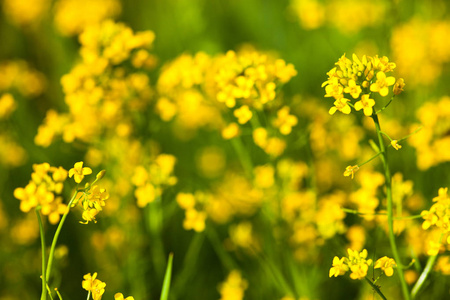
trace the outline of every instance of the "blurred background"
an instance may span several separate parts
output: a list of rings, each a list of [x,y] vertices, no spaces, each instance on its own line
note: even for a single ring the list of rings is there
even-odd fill
[[[58,243],[52,287],[58,287],[64,299],[87,297],[80,284],[84,274],[98,272],[98,278],[107,283],[104,299],[112,299],[116,292],[139,299],[159,299],[168,253],[174,253],[171,299],[378,299],[366,283],[344,277],[328,278],[333,256],[344,256],[348,247],[360,250],[366,248],[374,259],[391,254],[382,218],[364,218],[342,212],[341,207],[374,212],[384,208],[380,161],[376,160],[363,167],[353,179],[341,176],[346,166],[363,162],[374,155],[368,141],[376,137],[371,119],[360,115],[327,114],[333,104],[321,86],[336,61],[343,55],[387,56],[397,66],[392,76],[405,78],[405,91],[381,114],[381,126],[392,138],[401,139],[422,126],[422,130],[402,142],[403,149],[389,151],[398,216],[416,215],[430,206],[440,187],[449,186],[450,107],[449,88],[450,34],[449,1],[317,0],[244,1],[190,0],[145,1],[93,0],[1,0],[0,17],[0,299],[35,299],[40,292],[40,249],[39,230],[35,214],[21,212],[13,191],[28,184],[33,164],[46,162],[69,170],[75,162],[83,161],[97,173],[104,168],[107,172],[104,181],[110,197],[96,224],[81,225],[80,211],[70,212]],[[130,58],[112,66],[108,77],[120,74],[144,74],[146,87],[136,88],[134,99],[119,107],[113,118],[91,115],[81,122],[97,124],[93,134],[76,133],[77,116],[72,101],[69,78],[65,84],[62,79],[86,60],[80,36],[88,26],[97,26],[109,18],[136,32],[153,31],[147,54],[147,68],[132,65]],[[227,138],[223,131],[236,115],[224,105],[211,105],[217,93],[208,83],[208,71],[219,73],[228,64],[219,62],[230,50],[244,56],[247,51],[263,54],[271,61],[281,59],[295,68],[297,74],[277,83],[274,103],[263,107],[251,107],[259,117],[260,125],[277,139],[276,150],[262,149],[253,135],[258,123],[239,124],[239,138]],[[424,242],[433,235],[421,230],[421,220],[396,223],[404,264],[416,258],[417,263],[406,273],[409,284],[414,283],[427,258]],[[136,204],[139,197],[139,166],[177,178],[162,182],[148,205]],[[444,299],[449,296],[449,259],[438,265],[420,299]],[[278,132],[277,114],[284,106],[293,117],[292,132],[285,134]],[[399,299],[398,277],[380,279],[380,285],[388,298]],[[202,79],[191,84],[172,84],[173,78],[195,76],[189,70],[203,72]],[[176,160],[172,170],[165,172],[161,154],[171,154]],[[211,112],[190,98],[182,98],[185,92],[195,92],[200,102],[215,107]],[[63,199],[69,200],[75,184],[66,183]],[[57,227],[46,222],[47,244]],[[193,196],[196,216],[189,216],[186,208]],[[97,114],[107,110],[107,106],[98,106]],[[101,85],[103,76],[98,75],[96,84]],[[107,39],[107,33],[100,33],[99,39]],[[88,107],[81,104],[78,114]],[[49,111],[58,112],[54,119]]]

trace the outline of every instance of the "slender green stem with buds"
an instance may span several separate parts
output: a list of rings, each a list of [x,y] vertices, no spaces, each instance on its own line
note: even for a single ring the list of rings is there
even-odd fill
[[[393,212],[392,186],[390,169],[388,163],[387,153],[378,117],[375,113],[372,117],[374,121],[379,142],[380,153],[382,153],[381,158],[383,164],[385,176],[385,182],[387,202],[387,213],[388,223],[389,239],[391,247],[392,252],[395,260],[399,266],[397,269],[397,273],[399,278],[402,290],[403,295],[405,300],[409,300],[411,299],[407,284],[404,275],[402,266],[399,255],[395,237],[393,223],[394,219]]]
[[[37,209],[36,208],[36,213],[39,225],[40,234],[41,242],[42,262],[42,287],[41,300],[46,300],[47,293],[46,292],[47,281],[46,274],[46,255],[45,238],[45,234],[42,221],[39,210]]]
[[[46,281],[49,281],[51,272],[54,255],[54,253],[59,236],[60,233],[64,223],[66,219],[72,205],[75,200],[78,193],[78,189],[76,189],[67,207],[66,211],[62,217],[60,222],[59,223],[55,233],[53,239],[50,250],[48,264],[47,263],[46,274]]]

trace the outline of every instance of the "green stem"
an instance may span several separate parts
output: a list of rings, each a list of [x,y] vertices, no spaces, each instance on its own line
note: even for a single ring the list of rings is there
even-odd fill
[[[382,299],[387,300],[387,299],[378,287],[378,286],[373,283],[372,282],[371,280],[366,277],[365,278],[366,280],[371,286],[378,294]]]
[[[46,280],[49,281],[50,276],[51,272],[54,255],[54,253],[56,246],[61,230],[69,212],[72,205],[75,200],[77,193],[78,195],[78,190],[76,189],[67,207],[66,211],[62,217],[60,222],[59,223],[55,233],[53,239],[50,250],[48,264],[47,262],[47,267]]]
[[[430,256],[427,261],[427,263],[423,271],[419,277],[413,288],[411,293],[412,297],[412,299],[416,299],[415,298],[425,282],[429,275],[436,261],[438,255],[433,255],[435,256]],[[441,233],[440,241],[438,242],[441,242],[443,235]]]
[[[207,228],[205,231],[206,235],[214,249],[216,254],[217,254],[222,264],[227,270],[231,271],[239,268],[237,266],[232,257],[230,255],[224,248],[222,243],[218,235],[214,229],[212,228]]]
[[[148,213],[148,226],[152,240],[153,240],[152,249],[152,254],[155,270],[160,278],[164,276],[165,268],[165,263],[166,259],[163,241],[162,239],[163,217],[163,213],[161,200],[161,196],[157,196],[155,200],[147,205]]]
[[[357,210],[345,208],[341,208],[341,210],[347,213],[358,215],[365,215],[370,216],[381,215],[385,216],[388,214],[384,213],[365,213],[357,211]],[[418,219],[423,217],[420,215],[413,215],[411,216],[406,216],[398,217],[394,217],[394,220],[401,220],[414,219]]]
[[[46,274],[46,258],[45,251],[46,253],[45,239],[45,234],[43,226],[41,217],[39,212],[36,208],[36,213],[38,220],[40,233],[41,243],[42,263],[42,287],[41,300],[46,300],[47,293],[46,290],[47,283]]]
[[[385,173],[385,182],[387,202],[387,213],[388,221],[389,239],[391,247],[392,252],[395,260],[400,267],[397,272],[400,282],[404,299],[407,300],[411,299],[406,281],[404,277],[404,273],[401,267],[402,266],[396,243],[393,223],[394,219],[393,212],[393,205],[391,179],[391,175],[387,157],[386,147],[385,147],[379,121],[377,115],[373,113],[372,117],[374,121],[379,142],[380,150],[382,154],[381,158],[383,165]]]
[[[230,141],[238,156],[244,170],[248,178],[252,178],[253,170],[253,166],[251,158],[247,150],[246,152],[242,141],[240,137],[237,137],[230,140]]]
[[[383,153],[379,152],[372,157],[366,161],[357,165],[360,167],[368,163]]]

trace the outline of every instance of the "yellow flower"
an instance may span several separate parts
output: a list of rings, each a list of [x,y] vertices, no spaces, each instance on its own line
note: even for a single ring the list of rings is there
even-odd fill
[[[391,143],[392,147],[397,150],[399,150],[399,149],[403,147],[399,144],[398,145],[398,141],[396,140],[392,140]]]
[[[228,276],[225,282],[219,285],[219,290],[221,297],[219,300],[242,300],[244,297],[244,292],[248,286],[248,282],[242,278],[240,272],[236,270],[232,270]]]
[[[227,140],[231,139],[235,137],[239,134],[239,128],[238,124],[234,123],[230,123],[229,125],[222,129],[222,137]]]
[[[195,198],[193,194],[189,193],[178,193],[176,197],[176,200],[180,207],[186,210],[189,209],[194,208],[195,204]]]
[[[248,122],[252,117],[252,112],[247,105],[244,105],[239,108],[235,110],[234,111],[234,116],[238,119],[238,123],[240,124],[244,124]]]
[[[143,186],[138,187],[135,191],[135,196],[137,199],[137,204],[140,208],[144,207],[149,203],[153,202],[158,195],[159,195],[159,190],[155,188],[152,184],[148,183]]]
[[[345,176],[349,176],[351,175],[353,180],[354,176],[354,174],[359,170],[359,166],[357,165],[353,166],[347,166],[345,171],[343,175]]]
[[[370,91],[374,92],[378,92],[382,97],[387,96],[388,92],[389,92],[388,87],[393,85],[395,82],[395,78],[391,76],[387,78],[385,73],[381,71],[379,71],[376,76],[377,77],[377,81],[370,86]]]
[[[69,177],[72,178],[72,176],[73,176],[76,183],[80,183],[83,179],[85,175],[88,175],[92,173],[92,171],[91,169],[87,167],[83,167],[83,163],[82,161],[80,162],[75,163],[74,168],[71,168],[69,171]]]
[[[12,95],[8,93],[6,93],[1,96],[0,97],[0,119],[3,119],[8,117],[16,108],[16,103]]]
[[[117,293],[114,295],[114,299],[117,300],[134,300],[134,297],[130,296],[129,296],[126,298],[125,299],[122,293]]]
[[[260,127],[254,130],[252,134],[255,144],[262,148],[263,148],[267,145],[268,135],[266,128]]]
[[[96,278],[97,277],[97,273],[95,272],[91,277],[91,273],[89,273],[83,276],[84,280],[82,282],[82,286],[85,290],[90,291],[94,300],[100,300],[105,290],[106,283],[103,282]]]
[[[366,260],[368,254],[366,249],[363,249],[360,253],[356,250],[354,250],[348,249],[349,258],[348,259],[348,264],[352,273],[350,276],[353,279],[363,279],[367,274],[368,268],[372,263],[372,259]]]
[[[363,109],[364,114],[367,116],[371,116],[373,113],[373,106],[375,105],[375,101],[372,99],[370,99],[368,94],[364,94],[363,96],[362,94],[361,100],[355,103],[355,110],[358,111],[362,109]]]
[[[357,99],[361,93],[362,91],[361,87],[359,85],[358,86],[354,80],[350,80],[348,81],[348,85],[344,90],[344,92],[349,94],[355,99]]]
[[[348,260],[348,259],[344,257],[343,256],[340,260],[336,255],[333,260],[332,267],[329,271],[329,277],[336,276],[334,277],[345,274],[349,269],[348,264],[347,266]]]
[[[274,122],[274,126],[278,128],[279,128],[281,134],[286,135],[290,134],[293,126],[297,125],[298,121],[297,117],[289,114],[290,108],[286,106],[282,107],[277,113],[277,118]]]
[[[335,106],[331,108],[330,107],[329,114],[332,115],[338,110],[345,114],[350,114],[351,110],[351,109],[347,102],[349,102],[349,100],[345,98],[339,98],[341,99],[337,99],[334,103]]]
[[[374,268],[381,268],[381,269],[385,274],[385,275],[389,277],[393,275],[394,272],[393,267],[395,267],[397,266],[394,259],[393,258],[389,258],[386,256],[384,256],[376,261]]]
[[[190,230],[192,229],[197,232],[202,232],[205,228],[205,221],[207,216],[205,212],[201,211],[197,211],[196,209],[192,208],[185,210],[185,218],[183,224],[184,229],[186,230]]]

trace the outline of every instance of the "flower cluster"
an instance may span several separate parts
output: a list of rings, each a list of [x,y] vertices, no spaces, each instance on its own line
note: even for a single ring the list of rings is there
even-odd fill
[[[450,97],[445,96],[436,102],[427,102],[417,110],[417,117],[423,127],[420,131],[409,139],[410,144],[417,150],[417,165],[419,169],[426,170],[433,166],[450,161],[450,154],[448,150],[450,146],[450,137],[448,133],[450,129]]]
[[[109,199],[109,195],[104,188],[100,188],[96,183],[96,182],[104,177],[105,171],[103,170],[97,174],[96,179],[91,183],[86,183],[84,189],[78,191],[78,192],[75,196],[75,200],[71,207],[75,207],[79,203],[83,210],[82,217],[85,221],[84,222],[80,221],[80,223],[85,224],[91,221],[96,222],[95,216],[101,211],[105,205],[105,200]],[[69,177],[74,177],[74,181],[77,183],[81,183],[85,175],[92,174],[92,170],[87,167],[83,167],[83,161],[74,164],[74,167],[69,170]]]
[[[447,236],[447,244],[450,244],[450,235],[447,234],[450,232],[450,198],[448,195],[448,188],[440,188],[439,192],[437,197],[433,198],[434,203],[429,210],[422,211],[421,215],[424,220],[422,227],[425,231],[431,227],[435,227],[439,229],[441,233]],[[436,241],[431,241],[435,245],[428,252],[429,255],[435,255],[439,252],[440,248],[440,243],[436,243]]]
[[[252,49],[244,49],[239,52],[229,51],[224,55],[217,58],[214,67],[218,70],[214,77],[217,90],[216,100],[231,108],[237,108],[248,105],[257,109],[261,109],[266,104],[274,100],[276,95],[276,90],[279,85],[287,82],[297,73],[292,64],[287,64],[283,59],[275,59],[267,54],[261,53]]]
[[[35,143],[42,146],[49,146],[56,135],[62,135],[64,142],[71,142],[76,139],[88,142],[104,133],[110,132],[123,137],[129,136],[133,128],[133,117],[134,112],[143,110],[149,102],[152,92],[149,86],[149,76],[142,71],[154,65],[154,58],[148,51],[154,39],[154,34],[150,31],[146,31],[135,33],[128,27],[123,24],[113,22],[108,20],[100,24],[87,27],[79,37],[82,47],[80,51],[82,62],[74,67],[69,74],[64,75],[61,80],[65,95],[65,100],[70,112],[66,114],[59,114],[52,110],[48,112],[45,121],[39,128]]]
[[[84,280],[82,282],[82,287],[92,295],[93,300],[101,300],[102,297],[105,291],[106,283],[101,281],[102,280],[97,279],[97,272],[96,272],[92,275],[89,273],[83,276]],[[113,296],[115,300],[134,300],[134,297],[130,296],[124,298],[124,295],[121,293],[117,293]]]
[[[54,167],[47,163],[33,164],[33,172],[31,175],[31,179],[25,188],[18,187],[14,191],[14,197],[20,200],[20,209],[24,212],[28,212],[34,208],[39,209],[43,215],[47,215],[49,219],[50,223],[54,224],[58,223],[60,219],[60,215],[64,214],[68,208],[66,204],[63,204],[61,194],[64,186],[64,182],[67,178],[68,172],[61,167]]]
[[[350,278],[355,279],[362,279],[366,277],[369,266],[372,264],[372,260],[367,258],[368,253],[366,249],[362,250],[361,252],[355,251],[349,248],[347,252],[348,252],[348,257],[343,257],[339,259],[337,256],[334,257],[332,267],[329,272],[329,277],[344,275],[347,271],[351,270]]]
[[[163,67],[163,71],[158,80],[157,87],[159,97],[156,107],[156,111],[165,122],[174,119],[178,130],[190,131],[205,126],[220,127],[225,128],[224,138],[232,138],[238,134],[238,124],[243,125],[249,122],[255,114],[255,110],[261,110],[276,98],[280,86],[286,83],[297,73],[292,64],[288,64],[283,60],[248,47],[238,51],[229,51],[225,54],[212,57],[202,52],[198,53],[194,56],[184,54]],[[276,125],[283,134],[289,134],[292,127],[298,123],[294,116],[289,115],[289,111],[287,107],[280,110]],[[235,121],[225,125],[222,116],[223,111],[230,111]]]
[[[242,300],[244,297],[244,292],[248,286],[248,282],[244,279],[242,277],[238,270],[231,271],[226,280],[226,281],[219,285],[219,291],[221,296],[220,300]]]
[[[9,91],[16,91],[24,97],[34,97],[39,96],[43,92],[46,85],[46,81],[44,75],[34,69],[27,63],[21,60],[14,60],[10,61],[3,61],[0,65],[0,94]]]
[[[291,9],[298,18],[301,25],[304,29],[310,30],[318,28],[326,24],[335,27],[340,31],[347,34],[353,34],[363,29],[377,24],[384,17],[386,8],[382,1],[358,0],[348,0],[344,1],[332,0],[328,1],[308,0],[291,0]]]
[[[414,88],[433,85],[445,70],[445,66],[450,60],[450,47],[447,38],[450,33],[450,23],[448,19],[440,20],[426,20],[420,17],[415,17],[397,27],[392,32],[392,36],[390,41],[393,57],[397,63],[398,69],[409,82],[411,82],[411,87]],[[409,51],[409,49],[415,49],[415,51]]]
[[[51,0],[39,0],[33,1],[32,6],[28,0],[6,0],[2,2],[2,10],[6,16],[9,21],[13,24],[17,26],[29,27],[33,27],[37,25],[42,20],[49,9],[51,5]]]
[[[337,62],[335,67],[328,72],[328,80],[321,85],[325,88],[326,93],[325,97],[334,97],[334,106],[329,111],[330,114],[334,114],[338,110],[345,114],[350,114],[351,110],[351,106],[357,111],[363,110],[365,116],[371,116],[374,112],[375,100],[371,98],[373,93],[379,93],[380,96],[384,97],[388,95],[391,86],[393,86],[393,95],[397,95],[403,90],[404,82],[400,77],[397,81],[393,76],[387,76],[387,73],[393,71],[396,66],[395,63],[390,62],[386,55],[380,58],[377,56],[372,57],[364,55],[361,60],[354,53],[351,60],[344,55]],[[350,97],[357,101],[353,104]]]
[[[141,165],[136,167],[133,177],[131,179],[132,183],[137,187],[135,191],[135,196],[137,200],[137,205],[140,207],[144,207],[149,203],[153,202],[157,198],[161,196],[162,190],[165,186],[171,186],[177,184],[177,179],[173,174],[174,167],[177,159],[172,155],[166,154],[160,154],[153,161],[148,168]]]
[[[98,24],[103,20],[114,17],[120,14],[122,8],[120,1],[116,0],[57,0],[54,6],[55,13],[54,16],[54,20],[55,26],[62,35],[69,36],[80,34],[87,26]]]
[[[207,200],[208,195],[198,192],[195,195],[190,193],[180,193],[176,195],[176,200],[180,207],[185,210],[185,218],[183,222],[183,228],[186,230],[193,230],[197,232],[202,232],[205,228],[205,222],[207,215],[203,208],[198,208],[198,206],[203,205]],[[196,209],[196,204],[198,205]]]

